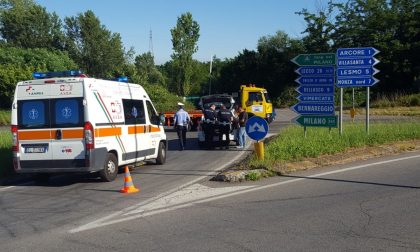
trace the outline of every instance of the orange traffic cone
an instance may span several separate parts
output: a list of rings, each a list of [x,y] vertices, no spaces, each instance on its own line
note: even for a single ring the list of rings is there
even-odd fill
[[[136,188],[133,183],[132,180],[129,170],[128,166],[125,166],[125,178],[124,187],[119,191],[122,193],[134,193],[139,192],[139,189]]]

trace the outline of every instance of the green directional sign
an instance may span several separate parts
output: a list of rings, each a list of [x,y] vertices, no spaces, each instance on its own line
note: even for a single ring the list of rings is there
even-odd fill
[[[303,126],[310,127],[323,127],[336,128],[338,124],[337,116],[308,115],[304,115],[298,117],[294,119],[297,123]]]
[[[324,65],[334,65],[336,64],[335,59],[336,55],[333,53],[319,53],[317,54],[301,54],[292,59],[291,61],[296,64],[300,66],[305,66]]]

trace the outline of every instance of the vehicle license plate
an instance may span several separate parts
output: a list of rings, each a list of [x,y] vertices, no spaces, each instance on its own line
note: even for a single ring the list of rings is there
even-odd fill
[[[25,153],[45,153],[46,151],[46,147],[44,146],[37,146],[35,147],[25,147]]]

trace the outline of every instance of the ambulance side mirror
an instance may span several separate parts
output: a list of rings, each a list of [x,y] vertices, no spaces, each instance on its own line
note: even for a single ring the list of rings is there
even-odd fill
[[[157,125],[163,125],[163,123],[165,119],[163,114],[158,115],[160,116],[156,115],[152,115],[151,122],[152,124]],[[162,119],[163,117],[163,121],[162,123]]]

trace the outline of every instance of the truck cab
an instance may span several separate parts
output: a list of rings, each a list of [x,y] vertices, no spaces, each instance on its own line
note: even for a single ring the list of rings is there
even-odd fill
[[[249,116],[253,116],[254,115],[259,116],[266,119],[269,123],[273,121],[273,106],[269,97],[267,90],[264,88],[256,87],[255,84],[250,84],[246,85],[240,85],[240,103],[243,108],[248,112]]]

